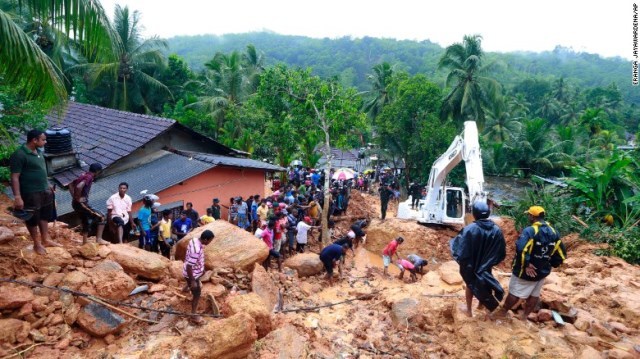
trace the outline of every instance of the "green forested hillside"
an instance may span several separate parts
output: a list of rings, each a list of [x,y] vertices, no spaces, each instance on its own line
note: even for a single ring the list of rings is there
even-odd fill
[[[444,80],[445,71],[437,71],[437,63],[444,50],[440,45],[427,41],[415,41],[371,38],[353,39],[347,37],[336,39],[317,39],[300,36],[288,36],[265,32],[257,32],[244,34],[185,36],[181,36],[168,39],[170,53],[175,53],[183,57],[194,71],[198,71],[219,51],[225,53],[235,50],[243,51],[249,43],[265,54],[267,66],[280,62],[291,66],[310,67],[315,74],[325,78],[339,76],[342,83],[348,86],[354,86],[361,90],[367,89],[366,76],[374,65],[383,62],[388,62],[395,66],[395,70],[404,70],[411,74],[423,73],[433,81],[440,83]],[[598,55],[574,52],[569,49],[559,47],[552,51],[537,53],[487,53],[487,59],[495,63],[494,77],[508,88],[527,78],[536,77],[547,80],[562,77],[579,87],[605,87],[615,82],[625,101],[631,103],[640,104],[640,91],[635,91],[631,83],[631,64],[620,58],[603,58]]]

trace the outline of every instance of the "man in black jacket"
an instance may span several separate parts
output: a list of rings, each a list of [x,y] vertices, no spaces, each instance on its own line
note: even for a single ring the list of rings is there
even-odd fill
[[[506,255],[506,244],[501,229],[492,221],[488,219],[490,212],[489,207],[485,201],[478,201],[473,204],[472,211],[475,221],[463,229],[450,243],[452,255],[460,266],[460,273],[466,284],[466,314],[472,318],[472,297],[476,297],[482,305],[492,312],[497,308],[504,295],[504,291],[499,283],[493,276],[491,272],[492,267],[502,262]]]
[[[390,199],[393,195],[393,190],[391,184],[387,184],[385,185],[381,185],[380,189],[381,211],[381,218],[384,222],[386,215],[388,204]]]
[[[558,232],[544,221],[545,211],[543,207],[537,206],[532,206],[525,212],[528,216],[531,226],[524,229],[516,243],[516,255],[514,259],[511,279],[509,285],[509,294],[505,302],[502,314],[506,314],[520,299],[525,300],[525,305],[522,319],[525,320],[535,307],[539,299],[544,280],[551,272],[551,267],[555,268],[562,264],[566,257],[566,251]]]

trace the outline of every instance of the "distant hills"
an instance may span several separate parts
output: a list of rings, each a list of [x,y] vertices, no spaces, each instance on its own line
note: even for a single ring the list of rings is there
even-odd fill
[[[420,41],[385,39],[367,37],[355,39],[347,37],[335,39],[318,39],[301,36],[280,35],[268,32],[253,32],[244,34],[181,36],[168,39],[169,53],[175,53],[184,58],[193,70],[198,71],[219,51],[226,53],[236,50],[243,52],[248,44],[252,44],[265,55],[265,66],[281,62],[295,67],[312,68],[315,74],[325,78],[338,76],[343,84],[365,90],[369,88],[366,77],[374,65],[384,61],[391,63],[399,70],[405,70],[411,74],[424,73],[435,82],[443,84],[446,71],[437,70],[437,63],[445,48],[429,41]],[[616,82],[626,102],[640,105],[640,90],[631,85],[631,63],[621,58],[604,58],[594,54],[575,52],[568,48],[558,47],[552,51],[542,52],[487,53],[487,59],[495,63],[494,77],[508,89],[524,79],[532,77],[549,80],[563,77],[570,83],[583,88],[600,86],[604,87]]]

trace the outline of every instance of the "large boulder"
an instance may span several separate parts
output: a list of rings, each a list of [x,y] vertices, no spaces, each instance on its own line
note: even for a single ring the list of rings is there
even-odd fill
[[[391,311],[391,318],[394,324],[398,327],[402,328],[406,328],[413,325],[415,317],[420,314],[419,311],[419,300],[412,298],[404,298],[393,303]]]
[[[458,285],[462,284],[463,280],[459,272],[459,266],[457,262],[453,261],[449,261],[442,264],[437,270],[440,275],[441,279],[446,283],[450,285]]]
[[[269,357],[284,359],[289,359],[308,358],[306,348],[308,340],[307,336],[301,334],[292,324],[288,324],[271,332],[256,345],[256,352],[254,352],[255,356],[260,358]],[[286,342],[286,346],[282,344]]]
[[[215,236],[214,240],[205,249],[205,269],[224,268],[242,269],[248,271],[252,270],[255,263],[259,263],[265,260],[268,255],[268,247],[260,240],[256,238],[248,232],[240,228],[225,221],[219,220],[197,228],[178,242],[175,255],[175,260],[184,260],[189,241],[193,238],[198,238],[204,230],[211,230]]]
[[[89,281],[89,277],[81,271],[74,271],[67,273],[61,281],[58,286],[61,287],[65,287],[74,290],[79,290],[85,283]]]
[[[116,244],[110,246],[111,251],[107,258],[120,264],[126,272],[134,274],[152,280],[158,280],[167,276],[167,270],[170,264],[169,260],[161,255],[140,249],[127,244]]]
[[[31,325],[27,322],[16,319],[0,319],[0,343],[10,343],[8,344],[24,342],[27,338],[31,329]]]
[[[0,310],[7,309],[17,309],[21,307],[25,304],[31,302],[34,298],[33,293],[30,288],[24,286],[20,286],[8,284],[0,285]]]
[[[74,261],[70,253],[64,247],[46,247],[47,253],[44,255],[40,255],[35,252],[32,247],[28,247],[21,250],[24,259],[39,271],[42,272],[46,272],[59,271],[60,268],[63,268],[70,264]]]
[[[221,359],[235,359],[246,358],[249,354],[257,337],[255,322],[249,314],[245,313],[239,313],[228,318],[220,320],[211,320],[205,325],[191,332],[184,340],[180,347],[185,350],[189,358],[196,359],[214,358]]]
[[[109,260],[105,260],[96,265],[89,273],[90,278],[96,293],[105,298],[115,300],[122,300],[128,297],[130,292],[136,287],[136,282],[128,275],[124,271],[122,267],[118,263]]]
[[[324,268],[324,266],[320,259],[318,254],[312,253],[301,253],[287,259],[284,263],[285,266],[295,270],[298,272],[298,276],[301,277],[313,276],[322,272]]]
[[[91,302],[82,308],[77,317],[77,324],[87,332],[93,336],[98,337],[102,337],[115,332],[121,328],[126,322],[122,317],[103,306],[97,303]]]
[[[268,310],[272,311],[276,305],[278,301],[278,289],[273,280],[266,271],[263,266],[257,265],[254,269],[251,282],[252,290],[255,293],[263,300]]]
[[[230,296],[226,302],[229,309],[229,315],[232,315],[240,313],[245,313],[251,316],[255,321],[258,337],[261,338],[267,335],[272,329],[270,313],[262,299],[255,293],[249,293],[249,294]]]

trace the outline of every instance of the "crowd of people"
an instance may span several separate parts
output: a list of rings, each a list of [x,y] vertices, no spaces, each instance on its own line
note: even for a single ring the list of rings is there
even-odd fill
[[[333,284],[335,268],[342,274],[342,265],[349,250],[355,255],[354,249],[366,240],[367,219],[356,221],[345,235],[333,235],[334,223],[331,217],[347,213],[351,189],[369,191],[372,176],[357,173],[349,178],[330,178],[329,212],[323,213],[325,172],[299,166],[293,167],[288,173],[288,181],[283,183],[278,179],[273,181],[273,194],[263,199],[257,194],[245,198],[238,196],[229,199],[228,205],[223,205],[217,197],[201,217],[190,202],[175,220],[169,210],[160,211],[159,198],[153,194],[146,194],[136,215],[132,215],[132,199],[127,193],[129,186],[126,182],[119,183],[118,191],[107,199],[107,215],[91,207],[89,199],[92,184],[103,169],[99,163],[90,164],[88,170],[69,184],[73,209],[81,220],[82,241],[86,244],[92,223],[96,225],[96,243],[107,244],[103,237],[105,227],[109,224],[119,244],[124,241],[129,229],[137,236],[139,247],[170,258],[172,246],[196,228],[221,219],[222,207],[228,209],[227,221],[253,234],[269,247],[269,254],[263,265],[268,271],[274,259],[280,271],[283,258],[307,251],[309,240],[314,238],[314,232],[321,236],[321,223],[326,220],[332,242],[320,250],[319,257],[325,268],[327,280]],[[566,257],[566,251],[557,231],[545,221],[545,209],[538,206],[531,206],[527,212],[531,225],[524,229],[516,243],[516,249],[508,295],[501,309],[497,310],[504,295],[504,290],[491,273],[492,268],[502,262],[506,255],[505,240],[500,229],[489,217],[491,209],[490,203],[480,201],[472,204],[472,213],[476,221],[465,227],[450,243],[452,256],[460,264],[460,273],[466,285],[466,313],[472,316],[471,299],[475,296],[488,311],[491,318],[504,315],[520,301],[524,301],[524,319],[530,314],[538,302],[544,281],[553,268],[562,264]],[[24,221],[33,241],[35,253],[46,254],[46,246],[61,246],[48,237],[48,223],[56,219],[54,187],[49,184],[42,150],[47,140],[43,131],[33,130],[27,133],[27,141],[16,150],[10,158],[11,186],[14,196],[13,214]],[[193,297],[193,312],[197,306],[201,285],[199,278],[204,272],[204,247],[216,237],[212,231],[204,230],[199,237],[193,237],[188,245],[183,274],[186,282],[185,290],[191,290]],[[389,243],[382,252],[385,277],[395,255],[402,280],[405,271],[410,272],[410,280],[417,281],[417,274],[423,274],[427,261],[414,253],[402,257],[397,253],[405,238],[399,237]],[[381,201],[381,219],[385,219],[388,202],[399,197],[399,184],[392,174],[381,173],[379,190]],[[408,192],[419,199],[425,196],[424,188],[412,183]]]

